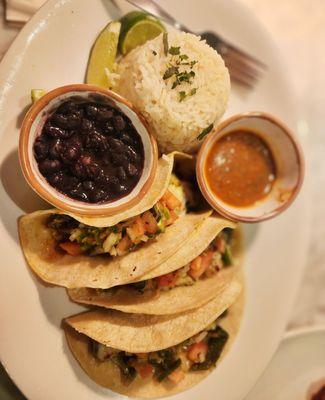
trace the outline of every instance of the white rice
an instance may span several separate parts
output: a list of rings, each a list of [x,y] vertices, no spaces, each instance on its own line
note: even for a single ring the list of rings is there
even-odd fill
[[[137,109],[143,113],[156,136],[161,152],[169,152],[175,150],[190,152],[195,150],[201,144],[196,138],[205,128],[219,120],[225,112],[230,92],[230,81],[228,72],[223,60],[218,53],[198,37],[188,33],[172,31],[168,33],[168,46],[180,47],[180,53],[185,54],[189,57],[187,61],[198,61],[193,68],[195,75],[191,84],[184,82],[172,90],[175,77],[163,80],[163,76],[170,63],[174,63],[178,56],[164,55],[163,34],[135,49],[122,59],[118,66],[119,83],[116,89],[119,93],[131,101]],[[196,93],[180,101],[180,90],[189,93],[193,88],[197,89]],[[190,66],[179,66],[179,71],[191,71]]]

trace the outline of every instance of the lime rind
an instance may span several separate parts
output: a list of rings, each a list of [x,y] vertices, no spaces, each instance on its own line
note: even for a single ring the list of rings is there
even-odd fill
[[[86,83],[107,88],[112,88],[113,83],[110,79],[110,73],[114,73],[115,63],[117,52],[119,36],[121,27],[121,23],[118,21],[112,21],[104,28],[98,36],[92,48],[89,60],[86,77]]]
[[[31,92],[31,99],[33,103],[34,103],[46,94],[46,91],[43,89],[32,89]]]
[[[124,55],[126,54],[134,48],[157,36],[165,31],[163,24],[156,18],[146,13],[138,11],[135,11],[128,14],[121,18],[121,30],[119,40],[119,48],[120,52]]]

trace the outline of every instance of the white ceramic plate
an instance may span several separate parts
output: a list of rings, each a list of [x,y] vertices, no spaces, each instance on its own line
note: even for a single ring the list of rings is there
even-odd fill
[[[17,232],[17,218],[25,212],[30,212],[44,205],[26,185],[19,169],[17,150],[19,127],[29,103],[30,88],[50,89],[65,84],[83,81],[89,50],[97,34],[110,19],[119,16],[109,0],[50,0],[24,28],[2,62],[0,68],[0,151],[2,184],[0,195],[1,206],[0,211],[1,222],[0,245],[1,252],[0,285],[0,354],[5,367],[27,397],[34,400],[103,399],[120,397],[98,386],[87,377],[69,353],[60,325],[61,319],[82,309],[69,302],[63,289],[46,287],[34,277],[26,266],[20,249]],[[293,206],[280,217],[257,226],[248,226],[246,230],[246,243],[247,255],[245,265],[247,284],[247,302],[240,334],[231,352],[217,370],[202,383],[190,391],[174,397],[178,399],[216,398],[234,400],[241,399],[253,385],[266,366],[282,336],[302,274],[309,238],[306,194],[304,190]],[[282,118],[295,130],[297,126],[294,98],[282,67],[281,61],[269,38],[254,16],[235,0],[201,0],[199,8],[196,0],[160,0],[161,4],[194,29],[215,29],[243,48],[258,56],[269,65],[269,70],[254,92],[248,93],[233,90],[228,116],[239,111],[258,110],[271,112]]]
[[[325,385],[325,326],[317,328],[307,329],[294,331],[286,336],[279,347],[271,362],[254,388],[244,400],[307,400],[311,394],[320,389],[320,386]]]

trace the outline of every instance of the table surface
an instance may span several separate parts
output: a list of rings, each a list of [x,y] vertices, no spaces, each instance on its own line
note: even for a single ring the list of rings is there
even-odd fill
[[[323,289],[325,282],[325,247],[323,243],[325,236],[325,224],[320,223],[325,220],[325,163],[324,159],[325,149],[325,132],[323,132],[323,121],[325,98],[325,0],[285,0],[242,0],[259,18],[272,36],[277,45],[290,74],[297,97],[301,106],[300,115],[302,116],[299,128],[303,133],[309,136],[309,150],[307,154],[307,182],[311,189],[311,205],[316,203],[317,207],[312,207],[312,222],[313,226],[308,261],[305,274],[298,298],[290,320],[288,324],[288,329],[325,323],[325,293]],[[3,6],[0,2],[0,60],[19,30],[19,27],[11,24],[6,24],[3,17]]]

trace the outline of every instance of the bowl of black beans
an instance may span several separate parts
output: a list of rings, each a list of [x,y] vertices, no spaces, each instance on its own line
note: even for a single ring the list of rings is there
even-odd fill
[[[46,94],[34,103],[24,118],[20,135],[19,152],[21,168],[28,183],[44,199],[59,209],[78,214],[92,216],[110,215],[121,211],[140,201],[150,188],[156,172],[158,153],[156,142],[144,119],[127,100],[108,90],[84,84],[76,84],[58,88]]]

